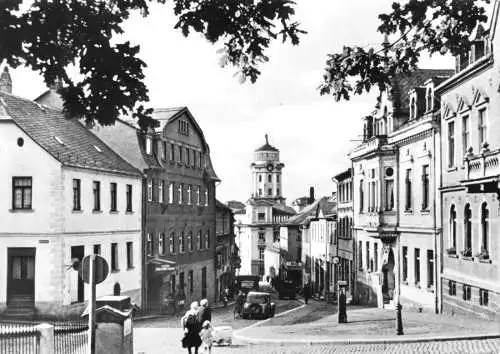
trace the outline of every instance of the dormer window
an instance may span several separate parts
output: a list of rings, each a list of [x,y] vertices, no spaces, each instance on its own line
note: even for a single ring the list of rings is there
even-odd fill
[[[432,104],[433,100],[432,102],[433,95],[432,88],[428,88],[426,98],[426,107],[427,111],[431,111],[433,109]]]
[[[184,135],[189,135],[189,125],[187,121],[183,119],[179,119],[179,133],[180,133]]]
[[[146,139],[146,154],[150,155],[152,152],[152,141],[151,137],[147,136]]]
[[[416,118],[417,114],[417,102],[415,96],[411,98],[410,111],[410,119],[412,119]]]

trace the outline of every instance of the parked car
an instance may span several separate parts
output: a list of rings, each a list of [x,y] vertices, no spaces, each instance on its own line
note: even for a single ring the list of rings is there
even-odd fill
[[[287,298],[291,299],[295,299],[296,297],[296,285],[293,281],[289,280],[277,280],[275,283],[275,288],[277,291],[280,299]]]
[[[260,277],[256,275],[241,275],[239,276],[235,276],[234,278],[233,289],[234,294],[237,294],[240,290],[244,292],[246,294],[250,291],[258,291],[259,289],[259,283]]]
[[[276,307],[274,302],[271,301],[271,296],[267,293],[250,291],[246,296],[246,300],[243,306],[241,317],[245,319],[249,318],[252,319],[263,319],[267,318],[274,317]]]

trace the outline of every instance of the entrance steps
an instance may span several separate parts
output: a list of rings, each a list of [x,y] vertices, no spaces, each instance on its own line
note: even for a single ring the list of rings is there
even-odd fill
[[[21,319],[27,318],[31,318],[35,315],[34,300],[34,296],[24,295],[18,295],[9,300],[5,311],[2,316],[3,317],[16,318]]]

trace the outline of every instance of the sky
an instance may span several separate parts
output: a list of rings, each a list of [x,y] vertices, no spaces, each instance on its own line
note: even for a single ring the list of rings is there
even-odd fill
[[[217,188],[217,198],[223,202],[230,200],[246,201],[251,195],[250,165],[254,150],[265,143],[264,135],[268,133],[270,143],[279,149],[281,160],[284,164],[282,192],[288,203],[301,196],[308,195],[309,187],[314,186],[317,197],[331,194],[336,188],[331,178],[349,167],[350,161],[347,154],[359,141],[362,130],[361,118],[374,110],[376,92],[353,98],[349,101],[335,102],[332,97],[320,96],[317,88],[320,84],[327,54],[341,51],[343,45],[378,45],[384,38],[376,31],[379,13],[388,12],[393,0],[306,0],[297,0],[296,18],[309,33],[302,37],[299,47],[275,42],[267,53],[271,60],[261,67],[262,74],[255,84],[248,83],[240,84],[234,76],[235,68],[220,68],[217,51],[223,44],[212,45],[196,34],[186,38],[175,28],[175,18],[169,5],[152,4],[150,17],[133,16],[126,22],[124,38],[141,47],[140,57],[148,64],[145,73],[152,106],[157,108],[187,106],[203,130],[210,148],[212,163],[221,181]],[[11,71],[14,94],[33,99],[47,89],[38,74],[22,68]],[[448,57],[422,61],[421,67],[452,68],[452,62]]]

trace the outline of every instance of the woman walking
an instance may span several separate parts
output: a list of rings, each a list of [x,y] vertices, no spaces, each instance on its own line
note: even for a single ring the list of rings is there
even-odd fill
[[[192,349],[194,346],[194,354],[198,354],[198,350],[202,342],[199,332],[200,333],[202,325],[198,319],[198,309],[199,307],[198,302],[191,303],[190,310],[186,312],[185,316],[183,317],[181,321],[184,331],[184,336],[182,340],[182,344],[183,348],[187,348],[189,354],[193,354]]]

